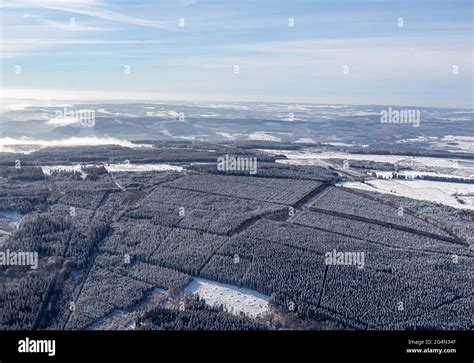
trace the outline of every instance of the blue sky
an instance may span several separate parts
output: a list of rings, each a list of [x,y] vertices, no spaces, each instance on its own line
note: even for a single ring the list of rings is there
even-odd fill
[[[1,72],[3,97],[38,97],[82,99],[121,99],[261,101],[473,107],[473,0],[272,0],[166,0],[158,1],[52,0],[4,1],[1,5]],[[294,18],[294,27],[289,27],[289,18]],[[239,66],[239,74],[234,74],[234,64]],[[179,26],[179,18],[184,18],[184,27]],[[453,66],[458,66],[458,73],[453,75]],[[403,27],[398,26],[399,18],[403,18]],[[128,65],[130,74],[123,73]]]

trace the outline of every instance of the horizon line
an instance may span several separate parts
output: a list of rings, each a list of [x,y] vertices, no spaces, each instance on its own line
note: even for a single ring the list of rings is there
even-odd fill
[[[363,100],[357,101],[342,102],[334,101],[313,101],[306,99],[291,101],[286,97],[276,97],[281,100],[273,99],[255,99],[251,101],[243,99],[238,100],[224,97],[220,98],[215,96],[195,97],[187,95],[181,98],[175,94],[166,96],[166,95],[153,92],[149,95],[145,92],[133,92],[131,96],[124,95],[122,93],[92,90],[87,90],[69,91],[57,89],[31,89],[27,90],[11,89],[17,91],[37,91],[42,92],[40,96],[24,95],[7,95],[3,94],[10,89],[2,89],[0,92],[0,100],[36,101],[57,103],[64,102],[69,102],[74,104],[87,103],[144,103],[148,102],[153,103],[172,103],[176,102],[199,103],[248,103],[257,104],[261,103],[272,104],[297,104],[339,106],[366,106],[389,107],[410,107],[432,109],[453,109],[474,111],[474,102],[470,107],[464,106],[441,106],[418,104],[406,104],[397,102],[389,103],[385,101],[364,102]],[[71,95],[64,97],[52,97],[47,94],[52,92],[64,95],[73,92],[83,94],[90,94],[92,93],[101,94],[101,96],[93,96],[79,97]],[[2,104],[1,108],[5,108],[5,104]],[[113,94],[107,97],[105,94]]]

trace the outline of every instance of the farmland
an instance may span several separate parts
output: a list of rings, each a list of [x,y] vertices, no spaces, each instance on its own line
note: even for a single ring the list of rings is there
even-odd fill
[[[364,182],[362,168],[375,165],[361,163],[355,172],[342,170],[339,163],[294,165],[276,161],[276,155],[264,152],[255,141],[251,143],[217,144],[157,142],[141,150],[115,146],[45,149],[26,155],[3,154],[0,164],[0,210],[1,250],[38,252],[39,264],[37,270],[24,266],[0,265],[0,329],[24,329],[96,329],[114,321],[114,329],[191,330],[352,329],[471,329],[473,255],[473,211],[403,197],[337,186],[341,182]],[[217,157],[230,153],[258,159],[258,173],[252,174],[245,170],[224,172],[216,168]],[[327,263],[327,253],[332,251],[354,253],[364,257],[362,265]],[[23,160],[21,169],[14,167],[17,159]],[[389,164],[394,157],[382,159]]]

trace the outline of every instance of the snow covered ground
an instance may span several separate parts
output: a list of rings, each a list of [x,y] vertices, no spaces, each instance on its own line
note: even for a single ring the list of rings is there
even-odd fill
[[[295,143],[315,143],[314,139],[310,138],[302,138],[298,139]]]
[[[335,159],[352,160],[364,160],[377,162],[398,163],[403,163],[416,165],[418,164],[429,167],[452,168],[456,165],[457,168],[461,169],[465,168],[469,169],[474,168],[474,162],[451,158],[418,157],[414,157],[398,155],[361,154],[346,153],[337,151],[333,152],[323,151],[325,152],[316,152],[309,149],[300,151],[290,150],[265,150],[267,149],[261,151],[283,155],[285,155],[288,159],[287,163],[291,163],[297,165],[307,165],[308,161],[316,159],[321,160]]]
[[[119,164],[109,164],[105,165],[106,170],[111,173],[116,172],[136,172],[157,171],[176,171],[181,172],[183,169],[183,167],[166,164],[140,164],[124,163]]]
[[[251,133],[248,137],[248,140],[271,141],[274,141],[279,142],[282,140],[280,138],[269,134],[263,131],[257,131],[259,132],[255,132]]]
[[[474,175],[471,177],[465,177],[452,174],[447,174],[435,172],[422,171],[410,170],[397,171],[397,174],[400,176],[408,178],[406,179],[411,179],[415,178],[419,176],[428,176],[446,178],[451,178],[461,180],[467,179],[468,180],[474,180]],[[390,179],[389,178],[393,175],[393,171],[381,171],[375,170],[377,177]]]
[[[237,314],[241,312],[250,317],[255,317],[267,311],[268,307],[268,301],[269,297],[254,291],[247,289],[199,278],[195,278],[184,290],[185,294],[197,293],[202,298],[211,306],[217,306],[222,304],[230,313]]]
[[[84,165],[77,164],[73,165],[60,165],[46,166],[42,166],[42,168],[43,174],[47,175],[51,175],[52,170],[65,171],[75,171],[81,173],[81,176],[84,180],[87,175],[83,172],[82,171],[81,167],[84,166],[91,166],[89,165]]]
[[[344,182],[339,184],[340,186],[377,192],[407,197],[413,199],[434,202],[461,209],[469,209],[474,210],[474,184],[453,183],[422,180],[401,180],[397,179],[387,180],[382,180],[378,179],[376,180],[366,181],[365,183],[359,182]],[[458,194],[458,198],[465,202],[464,204],[458,201],[458,199],[453,195]]]
[[[180,172],[184,169],[180,166],[176,166],[167,164],[158,163],[154,164],[144,164],[122,163],[115,164],[105,164],[104,166],[106,170],[110,173],[119,172],[140,172],[155,171],[159,172],[164,171],[176,171]],[[82,166],[95,166],[93,165],[84,165],[77,164],[73,165],[63,165],[43,166],[42,169],[44,174],[49,175],[51,174],[51,170],[73,170],[81,173],[81,177],[84,178],[88,175],[81,170]]]
[[[231,140],[235,140],[236,137],[233,135],[229,133],[223,132],[216,132],[216,134],[221,136],[227,139]]]
[[[22,219],[23,215],[17,212],[13,211],[0,211],[0,247],[2,247],[8,236],[16,229],[17,229]]]
[[[331,166],[329,159],[356,160],[363,160],[396,164],[404,164],[412,167],[431,168],[435,170],[441,169],[445,172],[415,170],[398,172],[411,178],[418,175],[442,176],[446,177],[472,179],[474,178],[474,161],[449,158],[417,157],[410,157],[398,155],[356,154],[341,152],[319,152],[308,149],[300,151],[290,150],[261,150],[266,152],[285,155],[288,160],[276,160],[280,163],[299,165]],[[351,181],[340,183],[341,186],[407,197],[413,199],[441,203],[456,208],[474,210],[474,184],[445,182],[424,180],[402,179],[379,179],[367,181],[364,183]],[[377,175],[388,176],[393,172],[376,171]]]
[[[381,162],[395,164],[401,167],[407,167],[418,170],[413,173],[421,173],[424,175],[433,175],[439,170],[443,174],[461,178],[474,178],[474,161],[465,159],[445,158],[423,157],[413,157],[397,155],[359,154],[340,152],[329,152],[327,151],[319,152],[310,148],[303,150],[278,150],[260,149],[260,151],[276,155],[285,155],[288,159],[281,159],[277,160],[278,163],[294,165],[319,166],[328,167],[332,166],[330,159],[352,160]]]
[[[462,152],[466,152],[470,153],[474,152],[474,136],[468,136],[448,135],[441,138],[435,137],[431,137],[419,136],[415,138],[401,140],[396,143],[407,144],[427,143],[431,144],[434,149],[452,151]]]

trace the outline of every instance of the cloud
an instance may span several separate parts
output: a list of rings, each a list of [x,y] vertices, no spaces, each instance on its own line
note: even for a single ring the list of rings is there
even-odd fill
[[[7,8],[21,8],[39,6],[47,4],[50,5],[62,5],[66,4],[71,5],[82,5],[80,6],[89,5],[100,5],[104,2],[97,0],[11,0],[9,1],[3,1],[0,7]]]
[[[35,15],[25,14],[23,18],[29,18],[38,20],[41,24],[53,28],[67,31],[76,32],[90,32],[115,31],[123,29],[121,28],[108,28],[92,26],[84,25],[74,20],[71,24],[70,20],[66,22],[56,21],[43,18]]]
[[[138,17],[134,17],[123,13],[105,9],[102,2],[91,0],[74,0],[70,1],[62,0],[56,0],[52,1],[48,0],[26,0],[22,1],[5,1],[0,7],[7,8],[38,8],[54,10],[70,13],[78,14],[110,21],[147,27],[166,29],[175,29],[175,21],[173,23],[146,19]]]
[[[52,118],[54,119],[50,119],[47,123],[48,125],[57,126],[67,126],[80,123],[79,122],[79,119],[75,118]]]
[[[110,145],[117,145],[132,148],[146,147],[143,145],[135,144],[129,141],[108,137],[75,137],[53,140],[45,140],[26,138],[14,138],[4,137],[0,139],[0,152],[11,153],[23,153],[27,154],[49,147],[66,147],[87,146]]]

